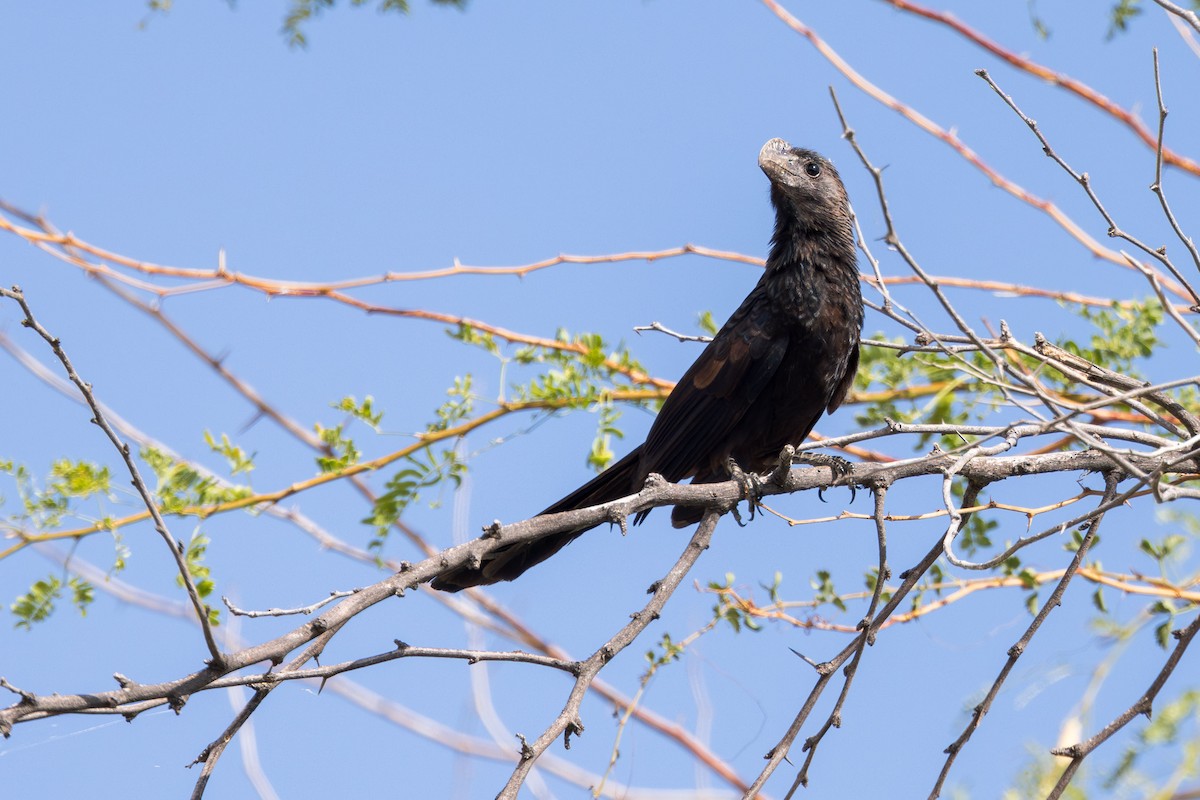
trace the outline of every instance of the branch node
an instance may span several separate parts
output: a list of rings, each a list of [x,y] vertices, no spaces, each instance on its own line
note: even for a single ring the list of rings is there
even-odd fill
[[[521,760],[529,760],[535,757],[535,751],[528,743],[524,735],[518,732],[515,737],[521,742],[520,753]]]
[[[180,714],[188,699],[187,695],[180,695],[172,693],[166,697],[169,707],[178,715]]]
[[[584,731],[584,726],[580,718],[577,716],[567,722],[564,732],[564,749],[570,750],[570,738],[573,734],[577,737],[581,736]]]

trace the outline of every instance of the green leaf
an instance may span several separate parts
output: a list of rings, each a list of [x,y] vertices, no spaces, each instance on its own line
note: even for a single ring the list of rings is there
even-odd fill
[[[61,581],[52,575],[45,579],[36,581],[25,594],[17,598],[10,606],[10,610],[18,618],[15,627],[31,630],[34,623],[45,621],[54,610],[56,600],[61,597],[62,589]]]
[[[367,395],[360,404],[353,396],[346,396],[330,405],[334,408],[347,413],[377,431],[383,415],[382,411],[374,411],[374,400],[371,395]]]
[[[232,476],[244,473],[248,473],[254,469],[253,455],[247,457],[242,449],[232,444],[227,435],[222,433],[220,442],[216,441],[210,432],[206,430],[204,434],[204,440],[211,450],[220,454],[228,461]]]

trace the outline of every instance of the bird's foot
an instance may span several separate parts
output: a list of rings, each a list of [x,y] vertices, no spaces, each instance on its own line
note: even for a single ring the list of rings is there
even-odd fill
[[[726,463],[731,479],[737,481],[741,488],[743,497],[747,500],[750,512],[749,519],[753,520],[762,495],[762,480],[757,474],[745,472],[733,458],[729,458]],[[740,527],[745,525],[735,505],[731,510],[733,515]]]
[[[794,455],[794,462],[803,463],[813,467],[829,467],[834,479],[831,486],[848,485],[851,491],[851,503],[856,498],[856,485],[847,479],[852,477],[853,469],[852,463],[846,459],[839,456],[820,453],[803,452]],[[820,501],[825,502],[823,492],[825,487],[821,487],[817,490]]]

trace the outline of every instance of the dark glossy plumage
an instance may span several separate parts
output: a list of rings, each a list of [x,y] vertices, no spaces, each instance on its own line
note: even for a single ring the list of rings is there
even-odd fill
[[[729,457],[747,471],[760,472],[773,468],[784,445],[800,445],[823,413],[835,411],[848,393],[857,367],[863,314],[850,212],[845,190],[834,166],[818,154],[773,138],[760,151],[759,164],[770,180],[776,224],[766,268],[757,284],[676,385],[662,407],[643,444],[588,483],[541,513],[556,513],[609,502],[639,491],[651,472],[675,482],[691,477],[694,484],[727,480]],[[548,558],[587,529],[581,529],[493,551],[478,569],[456,568],[434,579],[432,587],[448,591],[514,579],[530,567]],[[672,513],[672,525],[682,527],[700,520],[702,508],[675,507]]]

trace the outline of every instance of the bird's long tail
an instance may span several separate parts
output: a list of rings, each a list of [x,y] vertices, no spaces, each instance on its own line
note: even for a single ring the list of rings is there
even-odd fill
[[[434,579],[431,584],[432,588],[443,591],[456,592],[465,588],[513,580],[535,565],[551,557],[569,543],[594,526],[589,526],[556,534],[536,540],[500,547],[485,556],[479,566],[464,565],[448,571]],[[558,513],[585,508],[619,499],[637,491],[641,486],[640,463],[640,446],[615,464],[573,492],[544,510],[542,514]]]

